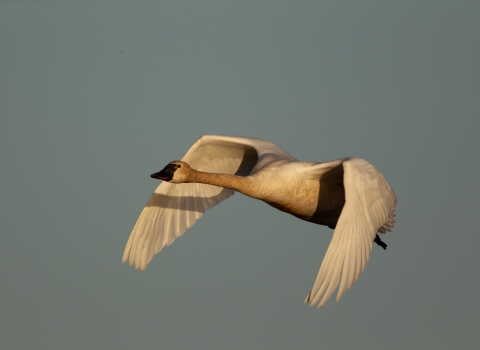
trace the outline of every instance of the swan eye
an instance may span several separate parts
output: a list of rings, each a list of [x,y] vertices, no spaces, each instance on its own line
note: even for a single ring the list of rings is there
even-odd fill
[[[178,164],[177,163],[176,168],[181,168],[181,166],[182,165]]]

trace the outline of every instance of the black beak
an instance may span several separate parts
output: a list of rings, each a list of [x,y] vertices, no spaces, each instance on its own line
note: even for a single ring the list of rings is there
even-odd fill
[[[159,179],[165,181],[170,181],[173,179],[173,175],[177,167],[177,165],[175,164],[168,164],[164,169],[159,172],[155,173],[151,175],[151,178]]]
[[[162,171],[152,174],[151,173],[151,178],[159,179],[162,180],[166,180],[166,176],[163,175],[163,169]]]

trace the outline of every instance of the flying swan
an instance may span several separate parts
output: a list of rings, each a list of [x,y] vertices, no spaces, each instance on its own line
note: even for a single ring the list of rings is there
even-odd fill
[[[346,158],[325,162],[301,162],[272,142],[260,139],[226,136],[204,135],[195,142],[180,161],[172,161],[161,171],[150,176],[163,181],[152,195],[139,217],[127,242],[122,260],[143,271],[154,255],[164,247],[169,245],[189,228],[209,209],[232,195],[237,191],[253,198],[261,200],[277,209],[295,216],[300,219],[332,228],[334,233],[312,289],[304,302],[322,308],[338,286],[337,301],[352,286],[366,266],[374,242],[386,249],[376,232],[384,233],[393,227],[396,196],[379,171],[368,162],[359,158]]]

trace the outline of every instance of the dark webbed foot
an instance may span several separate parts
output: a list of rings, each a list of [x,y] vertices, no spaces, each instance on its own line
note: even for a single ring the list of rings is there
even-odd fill
[[[387,246],[380,238],[380,237],[377,233],[376,236],[374,240],[375,244],[376,243],[384,249],[386,250]]]

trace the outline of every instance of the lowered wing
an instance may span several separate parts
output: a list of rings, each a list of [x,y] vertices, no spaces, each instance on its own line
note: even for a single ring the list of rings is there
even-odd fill
[[[201,217],[206,211],[232,195],[235,191],[210,185],[193,183],[181,184],[174,184],[162,182],[152,195],[139,217],[127,242],[124,252],[122,262],[130,261],[128,263],[143,271],[156,253],[179,237]],[[224,136],[206,135],[197,140],[180,160],[187,162],[194,169],[206,172],[232,174],[247,176],[273,161],[280,160],[287,160],[296,161],[293,157],[272,142],[250,138]]]
[[[366,161],[358,158],[346,158],[326,163],[321,163],[312,167],[310,175],[316,177],[325,182],[343,183],[345,191],[345,203],[335,229],[332,239],[322,263],[312,290],[305,301],[319,308],[323,306],[338,286],[337,301],[341,298],[345,291],[350,288],[360,275],[370,257],[373,242],[378,231],[385,227],[393,227],[393,211],[396,204],[396,196],[379,171]]]

